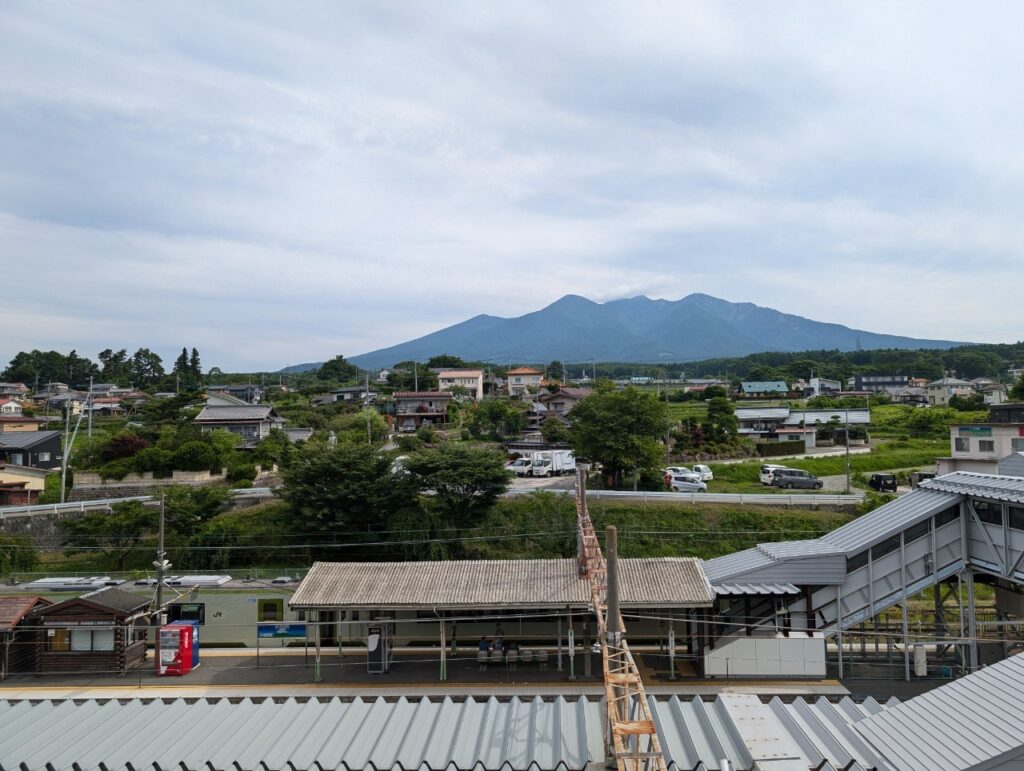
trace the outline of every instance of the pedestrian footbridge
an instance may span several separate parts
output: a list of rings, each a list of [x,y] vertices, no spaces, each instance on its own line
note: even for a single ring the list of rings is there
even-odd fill
[[[979,574],[1001,586],[1024,583],[1024,478],[964,472],[957,472],[923,482],[919,488],[819,538],[810,540],[769,543],[704,562],[705,574],[717,592],[721,634],[769,628],[812,631],[831,636],[862,623],[893,606],[906,607],[906,600],[926,588],[951,581],[965,587],[972,669],[977,663],[973,578]],[[908,621],[903,613],[904,638]]]

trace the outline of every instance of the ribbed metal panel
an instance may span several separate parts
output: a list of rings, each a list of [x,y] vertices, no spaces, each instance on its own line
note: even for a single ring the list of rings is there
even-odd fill
[[[1024,503],[1024,478],[1020,477],[977,473],[973,472],[955,472],[920,483],[923,488],[974,497],[1017,503]]]
[[[996,759],[1024,755],[1024,655],[1017,655],[861,721],[857,725],[859,732],[875,746],[884,747],[888,757],[902,771],[931,771],[942,768],[960,769],[999,767]]]
[[[571,770],[603,766],[603,704],[585,699],[445,700],[412,700],[252,700],[96,701],[0,702],[0,769],[139,769],[303,771],[309,769],[444,769]],[[720,759],[729,759],[734,769],[891,768],[879,762],[852,724],[881,708],[877,703],[777,701],[766,704],[751,695],[728,694],[713,698],[649,700],[670,765],[678,771],[720,768]]]
[[[724,584],[714,584],[713,588],[717,596],[749,595],[773,595],[800,594],[798,586],[788,583],[726,583]]]
[[[961,498],[958,494],[921,487],[823,536],[820,540],[851,555],[911,526],[957,502]]]

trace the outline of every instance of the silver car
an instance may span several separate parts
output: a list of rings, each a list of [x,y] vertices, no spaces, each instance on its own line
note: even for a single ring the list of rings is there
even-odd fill
[[[707,492],[707,485],[703,482],[695,479],[691,476],[687,475],[681,476],[672,476],[668,483],[669,487],[672,492]]]

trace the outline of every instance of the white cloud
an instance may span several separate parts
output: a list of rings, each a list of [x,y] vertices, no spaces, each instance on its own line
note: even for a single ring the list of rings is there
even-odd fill
[[[1012,4],[970,9],[954,4],[806,4],[782,7],[716,4],[451,4],[427,9],[377,3],[231,6],[36,4],[0,8],[5,35],[0,65],[0,260],[8,280],[36,288],[5,300],[0,360],[26,348],[199,347],[207,363],[229,368],[268,368],[389,345],[481,313],[518,316],[571,292],[601,300],[643,293],[674,299],[693,290],[898,335],[998,341],[1020,336],[994,308],[1010,306],[1021,274],[1019,214],[1024,165],[1016,132],[1024,107],[1005,85],[1024,57],[1013,35],[1024,13]],[[977,280],[984,268],[1000,271],[1000,282]]]

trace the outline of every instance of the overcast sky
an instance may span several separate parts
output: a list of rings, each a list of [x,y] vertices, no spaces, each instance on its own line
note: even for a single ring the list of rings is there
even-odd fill
[[[696,291],[874,331],[935,338],[1007,342],[1024,337],[1019,307],[1024,265],[1024,107],[1019,80],[1024,68],[1024,8],[1017,3],[627,2],[620,3],[206,2],[76,2],[4,2],[0,9],[0,360],[34,347],[94,355],[103,348],[150,346],[168,358],[185,344],[225,370],[268,369],[396,344],[481,313],[516,317],[572,292],[600,301],[638,294],[674,299]]]

